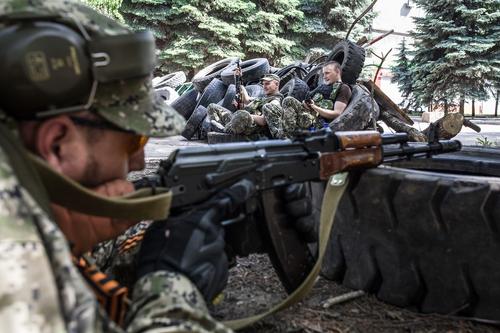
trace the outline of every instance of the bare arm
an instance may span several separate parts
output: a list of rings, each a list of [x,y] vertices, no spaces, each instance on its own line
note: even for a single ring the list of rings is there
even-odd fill
[[[332,110],[324,108],[322,108],[313,103],[309,104],[312,110],[316,112],[321,116],[329,120],[332,120],[338,117],[345,109],[347,105],[347,104],[343,102],[337,101],[334,105],[334,109]]]
[[[266,126],[267,124],[266,120],[265,120],[264,116],[258,115],[252,115],[252,117],[257,125],[262,126]]]

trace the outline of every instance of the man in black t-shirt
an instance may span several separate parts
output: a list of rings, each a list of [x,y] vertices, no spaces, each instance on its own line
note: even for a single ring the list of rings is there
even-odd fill
[[[333,61],[326,63],[322,68],[324,83],[309,93],[305,101],[301,103],[293,97],[286,97],[283,101],[283,122],[284,132],[290,136],[298,130],[321,129],[340,115],[345,109],[351,97],[351,88],[346,84],[342,83],[341,73],[342,74],[340,63]]]

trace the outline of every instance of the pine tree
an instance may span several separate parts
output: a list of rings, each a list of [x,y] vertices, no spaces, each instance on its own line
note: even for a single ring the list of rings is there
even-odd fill
[[[415,0],[418,6],[424,9],[426,16],[416,19],[415,46],[415,51],[413,73],[415,93],[422,102],[426,103],[437,100],[442,100],[448,103],[459,98],[482,100],[487,98],[487,88],[500,80],[500,49],[498,41],[500,40],[500,2],[496,0],[438,0],[434,1],[422,0]]]
[[[351,25],[360,13],[372,2],[368,0],[301,0],[300,8],[304,13],[304,19],[300,27],[297,31],[301,41],[300,45],[303,52],[312,48],[325,53],[329,52],[336,42],[345,38],[348,30]],[[349,37],[350,39],[355,40],[364,32],[373,19],[374,13],[369,13],[355,26]]]
[[[252,1],[244,0],[217,0],[213,1],[197,0],[123,0],[121,11],[127,23],[134,28],[147,28],[153,31],[157,39],[157,44],[160,51],[159,58],[162,63],[162,70],[166,72],[177,70],[193,71],[223,58],[231,56],[243,57],[266,57],[278,61],[292,54],[295,42],[286,36],[287,29],[292,26],[294,22],[301,19],[302,13],[296,9],[299,0]]]
[[[104,14],[119,21],[123,22],[123,18],[119,12],[119,10],[122,0],[83,0],[86,4],[94,8]]]
[[[399,46],[399,52],[396,56],[396,64],[390,68],[392,73],[393,73],[393,77],[391,81],[398,84],[399,91],[402,94],[403,100],[401,104],[404,108],[409,109],[412,107],[417,107],[416,102],[413,95],[413,89],[412,68],[412,63],[409,57],[409,51],[406,45],[405,39],[403,39]]]

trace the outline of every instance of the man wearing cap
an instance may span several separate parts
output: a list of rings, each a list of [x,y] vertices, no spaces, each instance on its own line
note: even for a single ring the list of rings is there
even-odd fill
[[[210,104],[208,108],[208,114],[211,120],[214,130],[223,131],[230,133],[249,136],[249,135],[264,134],[268,131],[272,138],[283,138],[282,121],[281,123],[282,109],[280,104],[283,97],[279,92],[280,77],[274,74],[265,74],[261,79],[265,97],[250,97],[245,88],[241,85],[241,95],[244,108],[233,113],[225,108],[216,104]]]
[[[141,202],[161,202],[168,211],[170,194],[149,195],[138,200],[120,197],[134,191],[133,185],[126,180],[127,172],[144,168],[144,145],[150,136],[162,137],[179,133],[184,124],[182,117],[155,95],[151,85],[151,72],[154,67],[154,40],[149,32],[134,32],[79,3],[67,0],[33,1],[7,0],[0,3],[0,262],[2,269],[0,276],[0,319],[2,330],[10,332],[203,332],[225,332],[230,331],[209,315],[205,304],[221,291],[227,280],[228,271],[220,220],[252,192],[249,184],[238,184],[216,195],[210,203],[153,223],[147,231],[137,260],[133,291],[128,301],[97,304],[107,298],[93,292],[101,287],[115,297],[120,289],[109,279],[90,269],[86,254],[97,243],[115,238],[150,213],[152,220],[169,212],[149,212]]]

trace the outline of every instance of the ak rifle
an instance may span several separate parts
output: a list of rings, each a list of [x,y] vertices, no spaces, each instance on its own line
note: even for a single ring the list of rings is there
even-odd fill
[[[183,148],[174,151],[168,159],[162,160],[156,174],[135,182],[136,187],[149,187],[153,186],[171,189],[173,193],[172,209],[187,209],[210,198],[215,193],[243,179],[247,179],[253,182],[258,190],[257,198],[249,201],[239,214],[232,219],[224,222],[226,233],[226,240],[229,247],[236,255],[247,255],[251,253],[267,252],[286,290],[290,293],[303,281],[313,264],[307,245],[287,220],[281,197],[278,192],[282,187],[294,183],[326,180],[333,174],[346,171],[373,168],[385,162],[416,158],[426,158],[433,155],[461,150],[461,143],[455,140],[420,143],[409,143],[407,133],[401,133],[382,135],[375,131],[337,132],[323,130],[291,140],[274,140],[251,142],[222,144]]]

